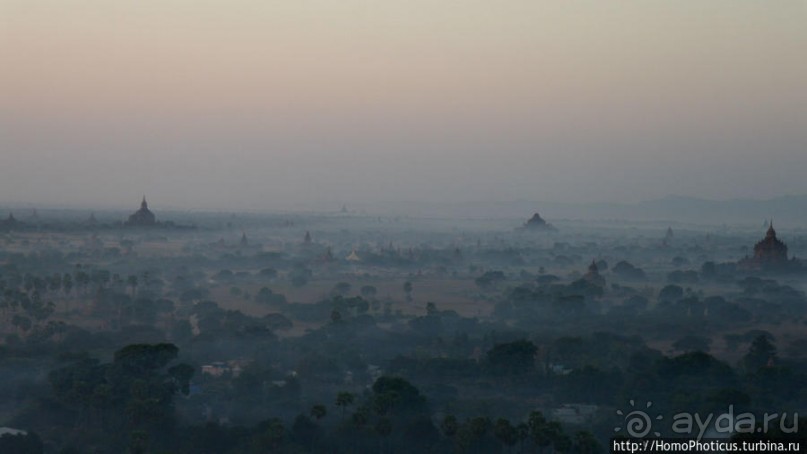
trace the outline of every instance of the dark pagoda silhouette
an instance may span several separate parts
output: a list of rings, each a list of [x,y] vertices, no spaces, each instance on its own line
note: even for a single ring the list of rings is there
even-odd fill
[[[788,260],[788,249],[785,243],[778,239],[773,224],[772,219],[765,235],[763,239],[755,244],[753,257],[746,256],[738,264],[742,269],[756,270],[779,271],[786,271],[798,268],[799,262],[794,259]]]
[[[580,293],[589,297],[599,297],[603,296],[606,283],[605,279],[599,273],[599,268],[597,265],[595,260],[592,260],[585,275],[570,284],[570,289]]]
[[[599,273],[599,268],[596,262],[597,261],[593,259],[587,270],[587,273],[583,277],[583,279],[591,284],[596,285],[600,287],[605,287],[606,282],[604,278]]]
[[[124,225],[130,227],[152,227],[157,225],[156,218],[154,214],[148,209],[148,206],[145,195],[142,200],[140,209],[131,215],[125,223]]]
[[[530,231],[556,231],[557,229],[553,226],[545,221],[537,211],[524,225],[523,228]]]
[[[13,213],[9,212],[8,217],[4,220],[0,220],[0,230],[9,230],[18,229],[23,227],[23,223],[19,221],[14,217]]]
[[[667,247],[671,246],[674,238],[674,234],[672,228],[668,227],[667,231],[666,231],[664,239],[662,241],[662,247]]]

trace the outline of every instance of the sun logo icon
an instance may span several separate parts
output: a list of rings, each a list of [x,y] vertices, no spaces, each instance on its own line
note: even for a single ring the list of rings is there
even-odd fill
[[[652,405],[652,402],[648,401],[643,409],[636,409],[635,401],[631,399],[629,402],[632,410],[626,414],[621,410],[617,410],[616,414],[624,417],[624,423],[625,433],[632,438],[642,438],[648,435],[653,428],[653,421],[663,419],[663,415],[657,415],[652,419],[648,412]],[[614,432],[618,432],[622,431],[623,427],[618,426],[614,428]],[[652,433],[659,438],[660,434],[657,430]]]

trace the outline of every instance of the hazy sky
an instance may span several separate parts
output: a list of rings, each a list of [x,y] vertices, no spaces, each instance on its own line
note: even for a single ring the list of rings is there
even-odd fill
[[[304,204],[407,200],[466,201],[484,200],[633,201],[673,194],[723,198],[807,193],[807,0],[639,0],[633,1],[479,0],[0,0],[0,202],[97,207],[135,206],[144,192],[157,207],[277,209]]]

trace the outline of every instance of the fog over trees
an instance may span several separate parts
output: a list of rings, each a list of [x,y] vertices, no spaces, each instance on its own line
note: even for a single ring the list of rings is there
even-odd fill
[[[605,452],[617,428],[624,429],[631,402],[652,403],[652,409],[668,419],[679,413],[794,414],[805,408],[805,269],[797,258],[807,249],[804,234],[787,226],[746,228],[692,224],[564,220],[545,215],[555,229],[523,229],[524,219],[483,220],[372,216],[339,212],[315,214],[173,214],[170,220],[157,210],[153,226],[126,226],[119,215],[98,210],[90,226],[87,212],[39,210],[37,225],[25,218],[4,227],[0,249],[0,352],[2,452],[537,452]],[[665,436],[682,436],[668,423],[653,428]],[[741,426],[724,436],[743,436]]]

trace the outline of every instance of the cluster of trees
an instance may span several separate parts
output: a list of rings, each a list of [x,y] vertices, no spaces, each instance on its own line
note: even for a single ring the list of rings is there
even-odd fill
[[[195,372],[192,366],[177,361],[179,350],[174,344],[133,344],[116,351],[111,362],[104,363],[86,354],[65,355],[62,360],[65,364],[47,374],[52,391],[40,397],[38,405],[27,408],[17,415],[14,422],[39,431],[51,443],[55,443],[65,452],[82,452],[95,449],[123,452],[128,448],[132,452],[146,452],[149,446],[164,446],[170,444],[178,426],[174,410],[174,399],[177,394],[189,394],[191,380]],[[29,447],[12,452],[43,452]]]
[[[514,448],[521,452],[529,452],[549,450],[554,452],[592,454],[604,452],[603,447],[589,431],[577,431],[570,435],[565,431],[560,423],[548,420],[540,411],[534,411],[529,414],[524,422],[513,423],[505,418],[499,418],[494,421],[487,417],[477,417],[468,419],[461,423],[452,415],[445,416],[440,426],[444,435],[451,439],[457,452],[513,452]]]

